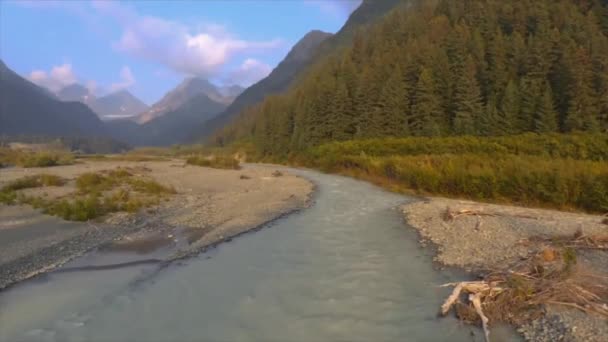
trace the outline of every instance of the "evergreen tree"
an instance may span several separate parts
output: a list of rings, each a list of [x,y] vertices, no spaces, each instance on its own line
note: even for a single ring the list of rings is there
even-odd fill
[[[248,109],[231,125],[217,134],[216,141],[220,144],[230,144],[233,140],[246,139],[252,141],[265,153],[285,154],[294,149],[302,149],[329,141],[383,136],[472,134],[477,135],[511,134],[524,132],[581,131],[608,130],[608,39],[606,32],[608,6],[597,0],[558,1],[544,0],[472,0],[460,1],[439,0],[417,2],[410,6],[400,6],[375,24],[362,28],[355,28],[350,45],[323,56],[298,77],[290,89],[281,95],[269,96],[259,104]]]
[[[482,101],[479,87],[476,75],[475,65],[471,56],[468,56],[465,69],[456,86],[455,101],[456,111],[453,124],[455,133],[460,134],[475,134],[475,122],[481,115],[483,111]]]
[[[554,132],[558,130],[557,115],[555,110],[553,98],[550,86],[547,84],[545,84],[545,88],[536,113],[534,123],[534,132],[541,133]]]
[[[499,113],[503,119],[504,123],[504,134],[512,134],[517,133],[519,128],[518,119],[520,116],[521,105],[521,101],[518,87],[512,79],[508,83],[503,96],[502,99]]]
[[[570,101],[566,121],[566,127],[568,131],[599,131],[599,125],[597,118],[599,112],[596,103],[597,98],[592,86],[592,79],[591,66],[587,52],[580,47],[576,52],[574,64],[570,66],[572,73],[573,81],[570,92]]]
[[[412,107],[412,113],[409,124],[410,132],[414,135],[419,135],[432,136],[440,134],[439,125],[437,121],[443,114],[436,91],[431,72],[427,69],[423,68],[416,87],[414,103]]]

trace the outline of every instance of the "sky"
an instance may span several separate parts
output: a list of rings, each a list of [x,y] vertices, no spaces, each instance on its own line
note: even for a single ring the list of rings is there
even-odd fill
[[[195,76],[205,77],[220,86],[236,84],[248,86],[265,77],[285,56],[293,45],[309,31],[315,29],[334,33],[338,31],[361,0],[234,0],[162,1],[150,0],[128,1],[108,1],[0,0],[0,57],[9,68],[32,81],[55,91],[73,83],[81,83],[99,97],[114,91],[126,89],[148,104],[154,103],[186,77]]]

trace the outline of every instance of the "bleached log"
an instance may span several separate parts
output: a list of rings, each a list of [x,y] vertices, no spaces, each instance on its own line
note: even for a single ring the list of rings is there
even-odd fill
[[[458,283],[455,287],[452,293],[446,300],[441,307],[441,312],[444,316],[449,312],[451,308],[455,303],[458,299],[463,288],[463,283]]]
[[[485,339],[486,342],[490,342],[490,332],[488,326],[489,319],[485,315],[483,312],[481,302],[481,293],[474,293],[476,294],[471,294],[469,295],[469,299],[472,303],[475,309],[475,310],[480,317],[482,322],[482,327],[484,331]]]

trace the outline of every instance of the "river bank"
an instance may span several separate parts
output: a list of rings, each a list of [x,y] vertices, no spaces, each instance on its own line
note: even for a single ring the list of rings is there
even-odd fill
[[[480,203],[476,202],[441,198],[428,198],[423,201],[408,204],[402,207],[407,222],[419,232],[423,244],[431,243],[437,247],[436,261],[444,265],[461,267],[474,274],[482,274],[497,270],[504,270],[543,251],[550,243],[533,243],[534,239],[540,238],[547,241],[577,234],[588,236],[608,234],[608,227],[603,216]],[[601,341],[608,335],[608,321],[595,315],[583,313],[579,310],[553,305],[545,305],[543,315],[518,327],[521,334],[529,341]],[[600,277],[608,277],[608,253],[600,250],[577,250],[577,267],[591,270]]]
[[[27,189],[28,195],[42,195],[48,197],[68,197],[77,190],[73,179],[86,172],[101,172],[121,168],[143,173],[161,184],[175,189],[176,193],[156,206],[142,210],[137,214],[120,212],[89,222],[68,222],[55,217],[44,215],[28,206],[0,206],[0,290],[30,277],[54,269],[87,252],[100,247],[117,250],[148,251],[164,247],[163,260],[175,259],[191,254],[258,227],[265,223],[288,213],[305,207],[309,204],[313,186],[309,181],[291,174],[273,175],[274,169],[263,166],[247,166],[240,170],[221,170],[185,165],[180,161],[152,161],[146,162],[108,161],[87,161],[79,164],[46,168],[13,168],[0,170],[0,186],[25,176],[43,173],[58,176],[69,180],[64,186]]]

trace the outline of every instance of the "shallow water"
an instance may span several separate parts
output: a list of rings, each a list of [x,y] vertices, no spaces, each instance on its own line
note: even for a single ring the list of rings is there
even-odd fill
[[[430,251],[419,248],[415,231],[405,226],[397,206],[412,199],[383,191],[369,184],[346,178],[307,171],[297,171],[318,184],[314,206],[301,212],[276,221],[261,231],[243,236],[197,257],[161,268],[153,264],[137,264],[132,267],[73,272],[56,272],[16,287],[0,295],[0,341],[261,341],[482,341],[482,334],[478,329],[464,326],[452,318],[437,318],[438,308],[449,290],[436,288],[440,284],[462,278],[462,274],[433,270]],[[511,340],[510,332],[496,332],[493,341]],[[99,265],[99,260],[89,262]]]

